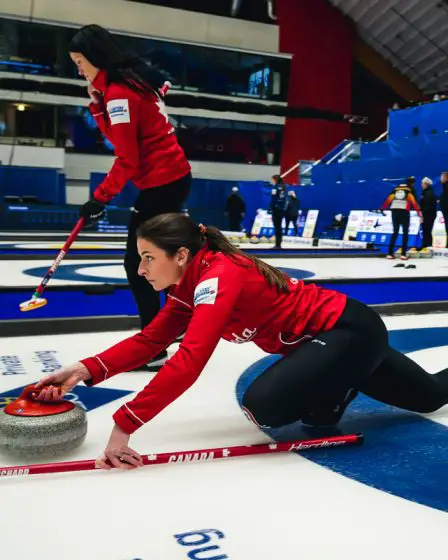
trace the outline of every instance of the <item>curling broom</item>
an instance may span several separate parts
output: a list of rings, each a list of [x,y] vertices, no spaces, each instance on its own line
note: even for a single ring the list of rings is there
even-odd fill
[[[307,440],[303,440],[284,442],[237,446],[222,448],[216,448],[177,452],[142,455],[144,466],[174,463],[206,462],[218,459],[266,454],[272,454],[282,452],[298,452],[322,449],[333,449],[352,445],[359,446],[363,444],[364,437],[362,433]],[[42,474],[74,472],[96,470],[95,460],[77,461],[4,467],[0,467],[0,477],[26,476]]]
[[[31,299],[20,304],[20,310],[23,312],[30,311],[44,306],[47,304],[47,300],[41,296],[49,281],[59,266],[62,260],[67,253],[70,247],[80,232],[84,225],[84,219],[80,218],[72,231],[72,232],[62,248],[40,284],[36,289]]]

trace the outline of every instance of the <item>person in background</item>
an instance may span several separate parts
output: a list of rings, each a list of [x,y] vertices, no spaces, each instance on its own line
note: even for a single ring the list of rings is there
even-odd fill
[[[241,232],[241,225],[246,209],[246,205],[243,199],[239,193],[239,190],[237,186],[234,186],[231,193],[228,198],[226,203],[225,212],[228,216],[229,224],[229,230],[233,232],[234,231]]]
[[[420,205],[423,219],[422,228],[423,239],[422,242],[422,250],[425,251],[428,247],[432,247],[433,243],[432,236],[432,232],[437,213],[437,201],[432,186],[433,182],[430,178],[424,177],[421,184],[422,190],[422,194],[420,200]]]
[[[392,213],[393,233],[391,237],[387,259],[395,259],[394,252],[395,245],[399,232],[401,226],[403,230],[403,239],[401,260],[408,260],[407,254],[407,250],[410,221],[410,214],[411,208],[414,208],[422,219],[420,208],[413,193],[413,181],[414,177],[409,177],[405,184],[401,184],[394,188],[391,193],[383,204],[380,210],[384,210],[390,207]]]
[[[286,222],[285,233],[287,234],[289,227],[290,222],[292,222],[294,229],[295,236],[298,236],[298,230],[297,221],[299,214],[299,208],[300,204],[295,192],[290,190],[288,194],[289,195],[286,210],[286,216],[285,214]]]
[[[448,171],[446,171],[441,174],[441,180],[442,190],[439,201],[440,201],[440,206],[444,219],[446,234],[446,246],[448,249]]]
[[[70,56],[79,73],[88,83],[87,91],[91,100],[89,108],[100,130],[114,147],[115,159],[109,173],[93,193],[92,197],[81,208],[80,215],[87,225],[100,219],[104,214],[106,206],[131,180],[140,192],[135,202],[129,225],[124,265],[130,288],[137,306],[142,329],[154,319],[160,308],[160,298],[158,292],[138,274],[140,259],[137,250],[136,232],[141,223],[159,214],[169,212],[180,212],[189,194],[191,179],[191,169],[183,150],[179,145],[164,104],[163,97],[154,82],[161,77],[156,76],[150,65],[123,46],[105,29],[97,25],[87,25],[76,32],[69,46]],[[167,353],[164,348],[160,356],[155,356],[151,364],[141,365],[151,371],[157,371],[167,359]]]
[[[286,189],[286,187],[280,175],[274,175],[271,179],[271,183],[273,186],[270,207],[269,209],[272,214],[272,218],[275,231],[276,244],[274,248],[280,249],[282,241],[282,222],[285,217],[288,200]]]

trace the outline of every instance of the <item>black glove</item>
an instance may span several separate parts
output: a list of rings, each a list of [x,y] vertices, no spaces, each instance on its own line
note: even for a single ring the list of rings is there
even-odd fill
[[[94,199],[88,201],[81,207],[79,215],[80,217],[84,218],[85,224],[86,225],[93,223],[97,221],[104,215],[105,211],[105,206],[103,203],[99,202]]]

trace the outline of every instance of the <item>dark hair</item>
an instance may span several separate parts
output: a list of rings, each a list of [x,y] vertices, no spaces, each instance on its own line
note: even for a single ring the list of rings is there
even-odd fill
[[[88,25],[81,28],[73,37],[69,46],[69,51],[82,53],[92,65],[108,72],[109,81],[124,84],[138,93],[149,92],[158,96],[157,88],[161,86],[163,81],[162,74],[130,49],[122,45],[110,32],[98,25]]]
[[[277,175],[273,175],[272,178],[275,182],[276,185],[284,185],[284,183],[283,179],[280,175],[276,174]]]
[[[210,226],[206,228],[199,226],[184,214],[169,213],[157,216],[141,224],[137,231],[137,236],[151,242],[170,256],[174,256],[182,246],[190,250],[192,256],[196,255],[206,242],[210,250],[223,253],[233,259],[238,265],[250,267],[252,264],[265,277],[269,285],[277,288],[279,292],[289,293],[288,277],[280,271],[257,258],[242,251],[230,243],[226,237],[216,228]]]

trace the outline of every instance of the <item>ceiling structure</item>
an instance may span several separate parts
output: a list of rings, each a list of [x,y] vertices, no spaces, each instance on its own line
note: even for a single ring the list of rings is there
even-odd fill
[[[334,6],[354,22],[360,38],[374,49],[422,91],[428,94],[448,92],[448,0],[327,0]]]

